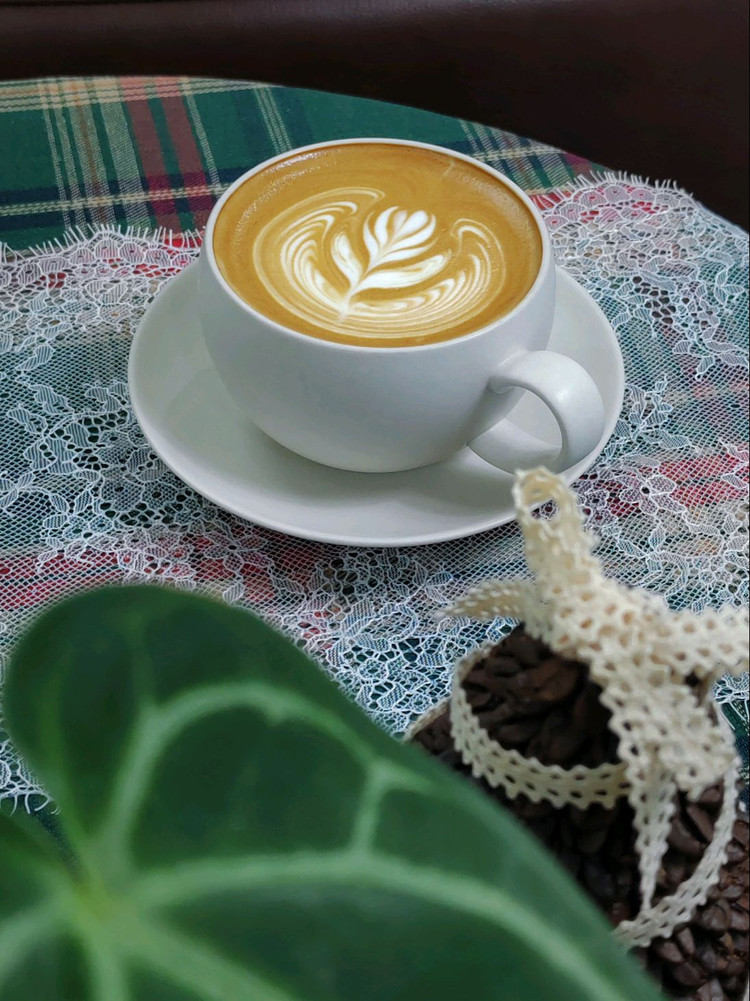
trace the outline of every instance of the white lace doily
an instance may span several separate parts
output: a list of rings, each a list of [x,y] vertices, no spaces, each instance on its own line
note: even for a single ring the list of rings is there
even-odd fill
[[[0,248],[0,648],[5,656],[33,614],[48,601],[111,581],[162,580],[207,592],[253,609],[300,641],[376,721],[396,733],[448,693],[454,661],[483,640],[497,640],[508,631],[507,621],[436,620],[435,613],[484,578],[518,576],[524,565],[520,533],[514,524],[456,543],[392,550],[335,547],[292,539],[228,516],[180,483],[150,451],[130,409],[125,378],[131,334],[155,292],[198,253],[195,239],[100,230],[22,254]],[[607,575],[663,594],[674,609],[747,605],[747,235],[709,212],[682,191],[607,175],[543,200],[558,262],[594,295],[620,336],[627,381],[625,405],[614,434],[595,466],[575,485],[588,525],[602,539],[598,551]],[[0,797],[27,798],[36,788],[0,735]],[[747,734],[747,676],[720,681],[718,694],[736,731]]]

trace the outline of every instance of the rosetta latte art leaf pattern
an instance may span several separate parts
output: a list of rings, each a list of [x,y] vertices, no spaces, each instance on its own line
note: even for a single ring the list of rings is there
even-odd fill
[[[385,192],[363,188],[329,191],[305,200],[267,225],[257,237],[253,259],[266,289],[295,316],[340,332],[400,337],[413,330],[425,334],[440,331],[479,313],[504,277],[503,249],[497,237],[482,223],[463,218],[443,227],[435,214],[386,204]],[[278,268],[270,275],[265,262],[278,261]]]

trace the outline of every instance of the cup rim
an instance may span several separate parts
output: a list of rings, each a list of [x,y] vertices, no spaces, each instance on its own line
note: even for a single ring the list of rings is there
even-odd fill
[[[204,233],[201,256],[205,258],[215,279],[222,290],[245,312],[282,333],[307,344],[313,340],[323,349],[330,349],[386,353],[437,350],[478,338],[515,317],[539,291],[551,267],[554,273],[554,264],[548,230],[536,205],[522,188],[496,169],[469,155],[435,144],[413,140],[383,137],[353,137],[355,138],[327,140],[293,148],[266,159],[241,174],[224,191],[211,209]],[[386,346],[355,344],[330,340],[323,337],[312,337],[272,319],[253,307],[235,292],[224,277],[216,261],[213,246],[213,237],[216,221],[224,204],[247,179],[272,165],[296,154],[335,146],[367,143],[424,148],[448,155],[467,162],[487,172],[511,189],[529,209],[536,224],[542,240],[542,255],[536,278],[527,292],[511,311],[472,332],[457,337],[423,344]]]

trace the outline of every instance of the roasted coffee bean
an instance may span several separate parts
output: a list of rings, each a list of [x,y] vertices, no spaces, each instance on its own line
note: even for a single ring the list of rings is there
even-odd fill
[[[550,710],[548,707],[541,725],[541,733],[546,736],[552,735],[561,731],[570,730],[576,733],[582,739],[586,739],[587,735],[584,730],[571,723],[568,713],[564,706],[558,706]]]
[[[624,857],[622,866],[618,868],[615,875],[615,879],[619,892],[624,896],[630,894],[636,882],[637,864],[634,859],[628,859]]]
[[[716,979],[712,979],[699,988],[694,997],[695,1001],[728,1001],[720,983]]]
[[[655,939],[651,947],[654,953],[662,959],[671,964],[676,964],[682,961],[683,957],[682,953],[675,942],[671,940],[659,939]]]
[[[463,765],[461,754],[451,746],[440,753],[439,760],[450,768],[454,768],[457,766]]]
[[[716,958],[715,969],[712,971],[716,974],[722,974],[726,971],[728,964],[729,960],[726,955],[722,955],[717,952]]]
[[[525,749],[525,753],[528,758],[540,761],[544,764],[548,764],[547,746],[547,742],[543,740],[541,733],[537,726],[537,732],[527,743]]]
[[[585,884],[595,898],[602,903],[610,903],[615,899],[616,893],[615,882],[611,874],[604,867],[600,861],[585,860],[583,867],[583,878]]]
[[[726,917],[728,921],[731,921],[731,904],[722,897],[722,898],[717,901],[716,905],[722,912]]]
[[[521,627],[514,629],[506,638],[504,645],[504,653],[512,657],[524,667],[531,667],[537,665],[546,656],[551,654],[544,644],[528,635]]]
[[[580,693],[576,698],[571,713],[571,719],[573,723],[586,730],[593,735],[605,731],[611,718],[609,710],[600,702],[601,688],[590,681],[582,689]]]
[[[534,734],[538,732],[538,724],[536,720],[532,719],[528,719],[498,723],[493,735],[496,740],[504,746],[510,748],[515,748],[527,742]]]
[[[565,765],[565,759],[555,752],[554,744],[559,734],[570,734],[572,730],[567,714],[560,709],[556,709],[552,713],[548,713],[543,720],[538,735],[529,742],[529,754],[535,754],[545,765]],[[586,739],[586,735],[582,733],[577,735],[576,740],[580,743]]]
[[[717,903],[698,911],[696,918],[698,924],[706,930],[717,934],[721,934],[727,930],[730,924],[729,915],[723,911]]]
[[[493,728],[498,724],[509,721],[519,714],[515,710],[514,706],[509,702],[503,702],[494,707],[478,710],[476,714],[482,727],[494,738]]]
[[[594,830],[605,828],[609,831],[618,818],[616,808],[608,809],[597,803],[584,810],[576,807],[568,807],[568,815],[572,824],[580,830]]]
[[[555,809],[551,804],[543,800],[535,802],[524,796],[519,796],[514,802],[516,806],[515,814],[523,820],[531,820],[547,816],[552,811]]]
[[[730,911],[730,927],[741,932],[747,932],[750,928],[750,917],[747,911],[737,907],[733,906]]]
[[[746,932],[741,934],[735,934],[733,937],[736,951],[741,954],[747,953],[750,948],[750,937]]]
[[[740,975],[732,977],[725,977],[723,986],[724,984],[725,991],[732,999],[732,1001],[739,1001],[739,999],[746,983],[746,976]]]
[[[687,866],[682,862],[675,860],[673,856],[664,860],[661,879],[658,884],[666,893],[673,893],[684,880],[687,870]]]
[[[609,910],[609,918],[613,925],[617,925],[626,920],[630,920],[634,915],[633,910],[627,901],[621,900],[614,903]]]
[[[573,806],[567,808],[567,815],[573,826],[580,830],[585,830],[599,827],[601,822],[599,812],[601,808],[599,804],[595,804],[590,808],[582,809]]]
[[[704,976],[700,966],[693,959],[687,959],[678,965],[672,968],[671,973],[675,981],[682,986],[689,987],[696,987],[703,982]]]
[[[712,974],[717,972],[718,958],[715,949],[709,940],[702,940],[697,943],[694,957],[700,964],[707,973]]]
[[[747,967],[742,958],[734,957],[727,963],[726,973],[728,977],[740,977],[745,973],[747,973]]]
[[[531,667],[523,673],[527,683],[537,689],[543,687],[559,671],[565,668],[565,661],[561,658],[556,656],[552,656],[543,659],[537,666]],[[578,671],[573,667],[569,668],[577,678],[579,676]]]
[[[718,946],[728,955],[733,955],[735,950],[734,938],[731,933],[728,931],[718,937]]]
[[[464,689],[467,694],[467,698],[474,711],[488,707],[493,698],[492,694],[485,689],[475,688],[472,690],[464,683]]]
[[[579,835],[578,845],[583,855],[594,855],[599,853],[603,847],[607,839],[608,832],[606,828],[601,828],[598,830],[594,829],[589,831],[583,832]]]
[[[704,806],[719,806],[723,800],[723,786],[719,784],[707,787],[697,801]]]
[[[663,891],[664,893],[671,892],[670,888],[672,884],[672,877],[668,870],[662,866],[657,872],[656,883],[657,896],[659,895],[659,891]]]
[[[515,658],[498,654],[490,654],[484,662],[484,673],[490,678],[494,677],[498,678],[511,677],[519,672],[523,668]]]
[[[547,755],[548,763],[555,763],[566,766],[570,763],[586,739],[586,735],[572,727],[556,729],[549,737]]]
[[[498,686],[498,691],[510,697],[517,698],[529,698],[534,697],[535,691],[535,687],[533,683],[533,670],[521,670],[516,674],[503,680],[502,686]]]
[[[740,818],[735,820],[733,827],[733,838],[737,840],[742,846],[747,847],[748,845],[748,836],[750,829],[748,822]]]
[[[743,894],[743,890],[742,885],[738,882],[731,882],[723,888],[723,898],[731,902],[739,901]],[[718,893],[718,888],[716,888]]]
[[[575,763],[579,763],[591,767],[597,767],[602,764],[616,762],[618,754],[618,740],[612,733],[605,731],[592,736],[589,734],[578,752]]]
[[[691,956],[694,954],[696,947],[692,931],[688,925],[682,925],[675,929],[674,939],[682,952],[683,956]]]
[[[675,885],[679,885],[686,878],[687,872],[687,866],[684,860],[679,858],[675,858],[674,853],[668,853],[664,865],[671,882]]]
[[[562,824],[559,831],[559,843],[566,848],[578,852],[579,850],[579,836],[577,831],[568,824]]]
[[[744,846],[735,840],[734,840],[729,843],[727,850],[727,861],[730,863],[737,863],[741,861],[748,851],[747,846]]]
[[[537,698],[526,697],[522,699],[517,699],[512,702],[514,715],[523,719],[540,716],[548,711],[549,706]]]
[[[680,816],[676,815],[673,819],[668,837],[668,843],[680,851],[692,858],[698,858],[703,854],[704,846],[694,837],[690,833]]]
[[[707,896],[707,902],[715,902],[726,894],[722,892],[722,888],[720,884],[712,886],[708,891]]]
[[[550,658],[537,668],[531,670],[527,673],[532,676],[534,685],[537,690],[537,696],[540,700],[550,703],[558,703],[566,699],[573,693],[580,683],[580,673],[574,666],[560,658]]]
[[[689,804],[685,811],[695,831],[705,842],[709,843],[713,839],[714,829],[714,825],[707,813],[696,804]]]
[[[606,760],[606,742],[602,733],[594,736],[587,735],[577,751],[574,764],[580,763],[588,767],[595,767]]]

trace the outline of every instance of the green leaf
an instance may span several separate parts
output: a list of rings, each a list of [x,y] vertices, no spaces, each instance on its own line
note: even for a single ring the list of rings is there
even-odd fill
[[[32,998],[77,998],[84,1001],[90,996],[86,986],[80,945],[70,933],[60,909],[73,889],[73,884],[62,866],[56,847],[37,823],[24,816],[7,817],[0,812],[0,996],[5,1001],[28,1001]]]
[[[183,593],[153,587],[106,590],[75,599],[47,613],[18,646],[6,679],[6,723],[17,746],[59,806],[64,852],[33,821],[0,817],[0,996],[5,1001],[51,998],[67,1001],[438,1001],[468,998],[487,1001],[652,1001],[658,996],[643,974],[612,940],[605,922],[553,860],[517,824],[477,791],[414,748],[401,745],[376,728],[294,645],[248,614]]]

